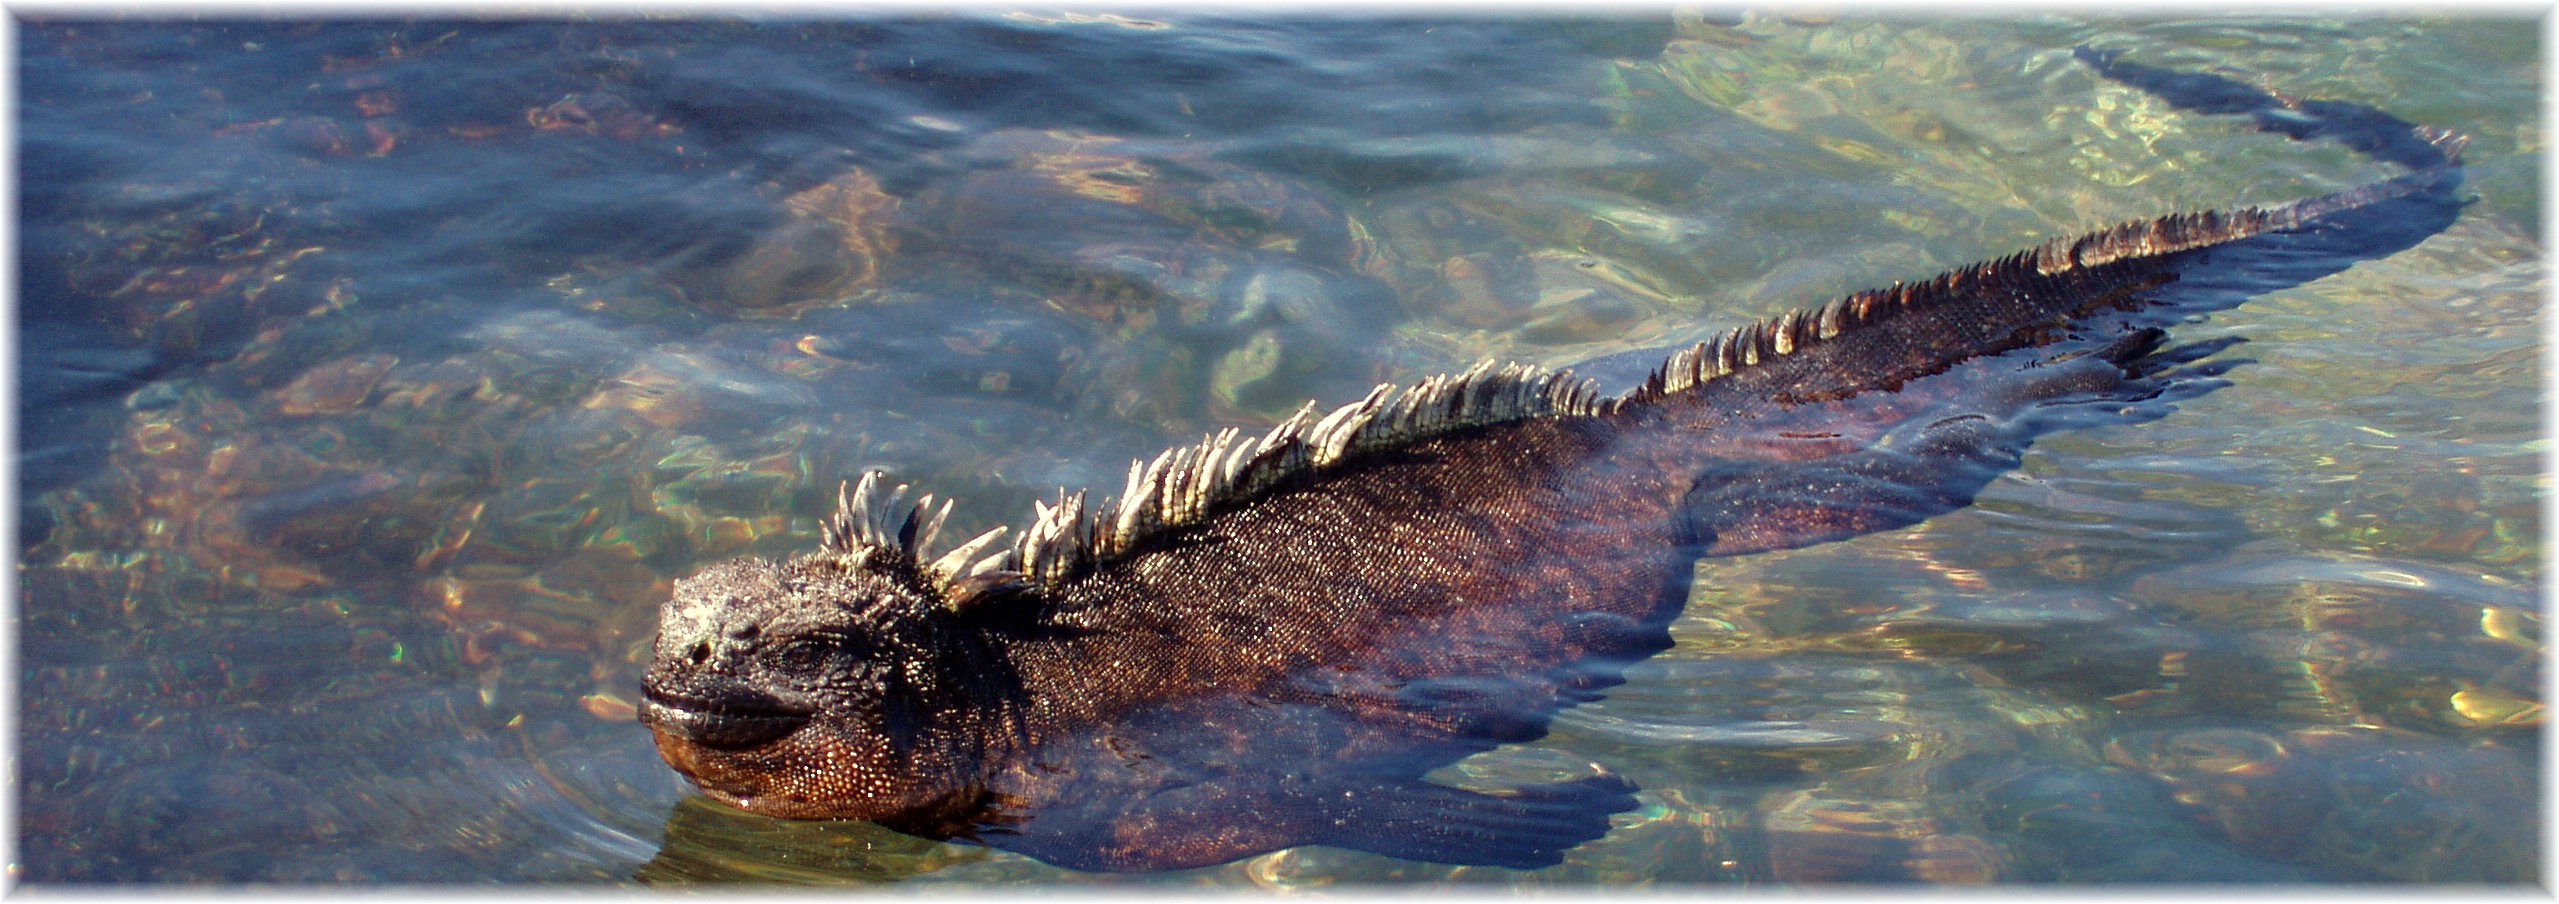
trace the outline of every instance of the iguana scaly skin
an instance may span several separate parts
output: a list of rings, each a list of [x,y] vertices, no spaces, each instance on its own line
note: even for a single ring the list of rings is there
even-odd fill
[[[1328,844],[1417,859],[1536,868],[1607,829],[1607,815],[1633,807],[1632,786],[1610,774],[1494,796],[1425,782],[1424,772],[1500,743],[1542,736],[1553,713],[1619,681],[1624,666],[1666,648],[1697,558],[1793,547],[1907,525],[1965,505],[2041,432],[2160,416],[2174,399],[2216,386],[2198,350],[2161,352],[2164,326],[2415,244],[2457,216],[2460,137],[2347,104],[2287,100],[2216,77],[2170,73],[2080,51],[2099,71],[2203,112],[2252,114],[2265,129],[2335,139],[2410,170],[2402,177],[2291,205],[2132,223],[1739,329],[1671,356],[1642,387],[1612,398],[1566,372],[1488,364],[1324,412],[1312,405],[1260,438],[1229,431],[1136,465],[1114,504],[1063,494],[1006,544],[1000,529],[943,551],[937,535],[948,504],[906,506],[871,473],[846,492],[819,550],[782,562],[741,558],[679,582],[664,610],[641,713],[666,760],[719,800],[777,817],[865,819],[930,837],[968,837],[1079,869],[1151,869],[1216,863],[1293,845]]]

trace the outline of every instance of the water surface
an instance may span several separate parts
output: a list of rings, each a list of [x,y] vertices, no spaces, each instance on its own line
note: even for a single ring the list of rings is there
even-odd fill
[[[1365,881],[1758,883],[2537,881],[2540,688],[2538,29],[2501,19],[1884,20],[1778,15],[1382,20],[983,14],[889,20],[172,22],[21,19],[19,35],[19,878],[39,882],[1111,882],[1298,887]],[[1130,457],[1492,356],[1560,365],[1665,344],[2135,216],[2296,198],[2388,175],[2381,165],[2174,110],[2071,61],[2078,43],[2469,131],[2473,204],[2450,230],[2407,252],[2256,301],[2180,335],[2245,338],[2231,385],[2159,422],[2051,437],[1970,509],[1919,527],[1811,549],[1706,563],[1673,648],[1541,740],[1472,759],[1439,779],[1484,788],[1615,770],[1647,790],[1611,834],[1537,874],[1415,863],[1313,847],[1180,874],[1099,878],[857,824],[775,823],[701,802],[657,758],[630,707],[668,583],[712,559],[808,548],[838,482],[869,466],[962,500],[954,531],[1015,522],[1059,486],[1114,491]]]

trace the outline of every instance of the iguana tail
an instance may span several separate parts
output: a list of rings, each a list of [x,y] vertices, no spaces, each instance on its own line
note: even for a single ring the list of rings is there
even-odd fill
[[[2082,48],[2077,55],[2100,73],[2197,112],[2250,115],[2260,128],[2299,138],[2328,138],[2410,171],[2394,178],[2274,208],[2181,214],[2119,225],[1913,283],[1860,292],[1817,308],[1742,327],[1674,354],[1636,390],[1600,405],[1634,437],[1623,466],[1697,474],[1687,498],[1692,542],[1711,555],[1804,545],[1904,525],[1965,505],[1990,479],[2015,466],[2033,438],[2056,429],[2143,420],[2165,414],[2168,399],[2214,388],[2209,367],[2167,370],[2155,356],[2168,326],[2407,248],[2447,227],[2459,214],[2461,134],[2403,121],[2360,104],[2290,99],[2214,75],[2161,71]]]

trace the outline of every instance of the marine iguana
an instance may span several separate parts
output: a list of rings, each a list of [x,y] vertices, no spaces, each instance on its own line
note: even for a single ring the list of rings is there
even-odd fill
[[[2215,76],[2172,73],[2080,50],[2097,71],[2199,112],[2249,114],[2264,130],[2334,139],[2410,171],[2389,180],[2272,209],[2176,215],[2121,226],[1739,328],[1670,356],[1639,388],[1610,398],[1568,371],[1486,364],[1325,411],[1312,404],[1258,438],[1231,429],[1134,465],[1116,503],[1063,492],[1007,545],[1001,527],[943,551],[938,536],[950,503],[906,505],[871,472],[845,492],[817,550],[782,562],[750,558],[716,564],[679,583],[663,610],[640,713],[665,759],[717,800],[776,817],[864,819],[926,837],[972,839],[1075,869],[1129,871],[1213,864],[1296,845],[1325,844],[1420,860],[1536,868],[1608,830],[1608,815],[1634,807],[1633,785],[1611,774],[1491,795],[1423,781],[1425,772],[1499,744],[1541,737],[1553,714],[1619,682],[1624,667],[1666,648],[1698,558],[1794,547],[1908,525],[1964,506],[2043,432],[2162,416],[2174,400],[2218,386],[2208,348],[2165,348],[2163,327],[2416,244],[2457,216],[2462,137],[2350,104],[2287,99]]]

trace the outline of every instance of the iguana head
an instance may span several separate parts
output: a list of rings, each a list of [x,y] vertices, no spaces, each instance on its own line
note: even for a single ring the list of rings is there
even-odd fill
[[[917,581],[908,559],[829,549],[782,563],[748,557],[718,564],[679,582],[663,609],[640,714],[666,760],[713,797],[748,810],[781,817],[867,819],[892,823],[925,818],[974,789],[990,672],[984,643]]]

